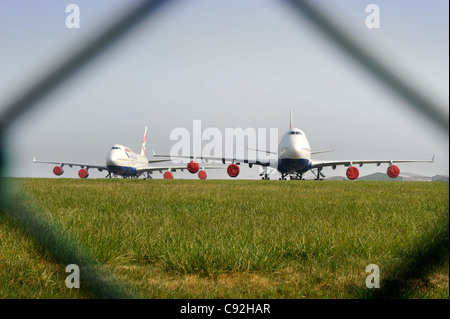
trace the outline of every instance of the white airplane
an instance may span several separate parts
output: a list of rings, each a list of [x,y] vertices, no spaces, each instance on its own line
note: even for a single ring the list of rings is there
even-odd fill
[[[269,179],[268,168],[272,168],[272,172],[276,169],[281,175],[280,180],[286,180],[286,176],[290,175],[290,179],[304,179],[303,175],[310,170],[315,176],[318,181],[325,177],[322,172],[323,167],[332,167],[333,170],[340,165],[348,167],[346,173],[349,180],[356,180],[359,176],[359,171],[355,164],[361,167],[365,164],[375,164],[379,166],[383,163],[389,164],[387,171],[387,175],[392,178],[396,178],[400,173],[399,167],[393,163],[424,162],[434,162],[434,157],[430,160],[355,160],[333,161],[317,161],[311,159],[311,155],[332,151],[320,151],[312,152],[307,138],[305,134],[302,130],[293,127],[293,115],[291,110],[290,117],[290,128],[282,137],[278,146],[278,153],[276,158],[271,158],[262,161],[256,160],[205,156],[197,157],[206,160],[219,160],[223,163],[232,162],[227,168],[227,172],[230,177],[238,177],[240,170],[239,166],[241,162],[247,163],[251,168],[253,164],[262,166],[264,170],[260,175],[264,179]],[[158,155],[154,154],[155,157],[190,158],[195,161],[195,157],[162,155]],[[269,154],[271,152],[255,150]]]
[[[135,153],[129,148],[125,146],[117,144],[112,147],[107,156],[106,161],[106,165],[96,165],[63,162],[36,161],[35,157],[32,162],[36,163],[57,164],[53,169],[53,173],[58,176],[64,174],[64,166],[72,167],[76,166],[80,167],[78,174],[80,178],[88,178],[90,168],[97,169],[101,172],[106,170],[109,174],[105,177],[110,178],[114,176],[121,176],[125,178],[130,177],[139,177],[144,174],[144,178],[151,178],[150,174],[156,171],[162,172],[165,171],[163,175],[164,179],[172,179],[174,171],[187,169],[190,173],[194,174],[198,172],[199,179],[207,179],[207,174],[204,168],[224,168],[222,167],[201,167],[197,162],[192,162],[187,165],[181,166],[160,166],[162,167],[148,166],[152,163],[170,161],[170,159],[149,160],[146,156],[146,148],[147,128],[146,126],[140,154]]]

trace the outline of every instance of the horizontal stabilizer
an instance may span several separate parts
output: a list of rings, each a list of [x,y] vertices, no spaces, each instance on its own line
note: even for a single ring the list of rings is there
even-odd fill
[[[334,150],[326,150],[322,151],[319,151],[311,152],[311,154],[317,154],[330,152],[334,152]]]
[[[277,155],[277,154],[276,152],[272,152],[264,150],[260,150],[256,149],[248,148],[248,150],[254,150],[252,151],[262,152],[268,154],[272,154]]]

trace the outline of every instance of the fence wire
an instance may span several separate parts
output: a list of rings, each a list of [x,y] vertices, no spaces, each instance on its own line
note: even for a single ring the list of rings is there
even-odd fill
[[[444,111],[445,107],[436,103],[431,97],[424,93],[422,89],[413,86],[405,79],[394,73],[392,69],[369,50],[368,50],[357,41],[349,36],[340,25],[331,19],[315,5],[312,1],[294,0],[284,0],[291,4],[299,14],[324,33],[324,35],[356,61],[365,69],[389,89],[405,100],[412,109],[418,112],[435,124],[442,130],[443,134],[448,135],[449,125],[449,120],[448,116]]]
[[[40,244],[61,265],[76,263],[84,270],[80,272],[87,289],[97,298],[138,298],[138,294],[130,287],[114,279],[112,275],[103,269],[82,249],[80,244],[67,238],[59,226],[50,223],[42,212],[24,205],[23,195],[3,178],[7,159],[4,153],[5,137],[8,130],[24,113],[32,108],[43,98],[48,95],[82,67],[96,58],[141,21],[149,18],[170,0],[144,0],[114,22],[96,37],[60,64],[56,66],[29,88],[24,88],[22,93],[5,106],[0,115],[0,193],[0,212],[12,221],[17,227]],[[437,104],[419,88],[411,86],[407,81],[391,71],[384,63],[344,32],[342,28],[311,1],[299,0],[283,0],[295,9],[300,18],[304,18],[321,30],[326,37],[342,49],[386,86],[408,102],[412,109],[420,112],[439,127],[444,135],[448,136],[449,123],[447,114],[443,111],[444,107]],[[435,261],[439,261],[448,256],[449,236],[449,227],[448,222],[424,235],[427,245],[422,245],[423,249],[406,264],[399,265],[397,271],[387,280],[392,288],[387,291],[367,295],[367,291],[360,292],[354,297],[371,297],[396,298],[402,296],[402,289],[410,279],[427,273]]]
[[[19,194],[5,178],[1,178],[0,185],[0,212],[12,220],[15,225],[39,243],[61,265],[76,264],[80,267],[80,278],[86,284],[86,288],[98,298],[130,298],[137,297],[125,285],[113,279],[112,275],[96,265],[92,257],[87,254],[76,244],[67,238],[58,226],[53,225],[39,212],[24,206]],[[111,45],[115,43],[131,29],[144,19],[148,18],[158,10],[162,4],[170,1],[156,0],[148,0],[139,4],[105,29],[96,37],[55,68],[42,76],[42,78],[29,88],[24,90],[20,95],[6,106],[0,116],[0,176],[3,176],[6,161],[4,141],[8,128],[27,111],[34,107],[43,98],[48,95],[81,68],[90,62]]]

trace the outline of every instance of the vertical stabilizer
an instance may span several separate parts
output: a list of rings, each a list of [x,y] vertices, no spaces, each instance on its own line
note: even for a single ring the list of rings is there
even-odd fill
[[[145,157],[146,153],[146,147],[147,131],[147,127],[145,127],[144,137],[143,140],[141,149],[140,154],[140,155],[144,155]]]
[[[293,112],[291,108],[290,113],[290,129],[293,129]]]

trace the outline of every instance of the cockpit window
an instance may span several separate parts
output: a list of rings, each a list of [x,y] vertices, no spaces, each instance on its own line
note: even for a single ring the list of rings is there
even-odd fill
[[[119,149],[120,151],[120,147],[112,147],[112,149]]]
[[[301,132],[295,131],[291,131],[290,134],[293,135],[301,135]]]

